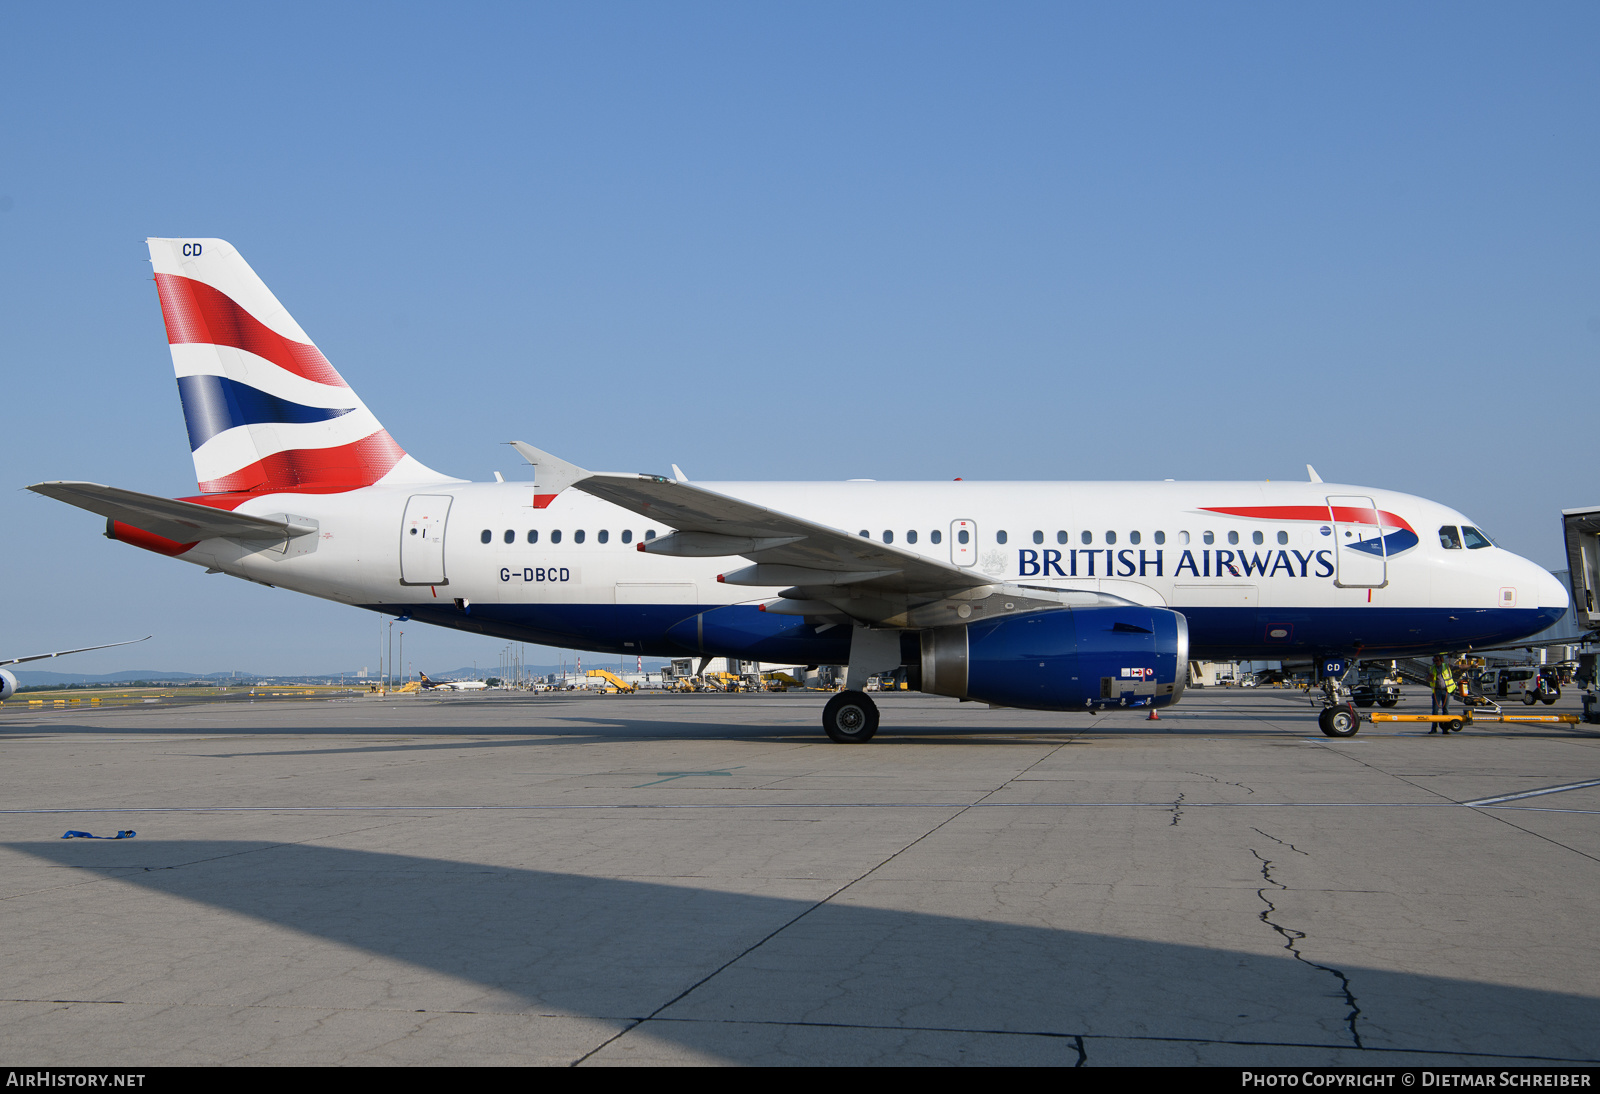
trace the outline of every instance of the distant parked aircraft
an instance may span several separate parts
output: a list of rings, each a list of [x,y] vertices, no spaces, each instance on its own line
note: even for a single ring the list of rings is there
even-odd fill
[[[481,690],[487,689],[488,685],[485,681],[432,681],[423,673],[419,673],[422,690],[437,690],[458,691]]]
[[[147,640],[152,636],[146,636],[140,639],[102,645],[28,656],[0,661],[0,665],[10,665],[51,658],[77,653],[137,643]],[[18,686],[15,676],[8,671],[0,670],[0,701],[10,698],[15,692]]]

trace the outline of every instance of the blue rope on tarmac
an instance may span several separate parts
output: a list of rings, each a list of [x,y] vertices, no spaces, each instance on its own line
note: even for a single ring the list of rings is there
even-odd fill
[[[67,839],[77,838],[100,839],[118,839],[133,838],[137,833],[133,830],[119,830],[115,836],[96,836],[88,832],[75,830],[69,830],[60,838]]]

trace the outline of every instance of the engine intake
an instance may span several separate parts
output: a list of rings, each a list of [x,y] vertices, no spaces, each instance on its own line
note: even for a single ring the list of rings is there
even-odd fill
[[[924,630],[921,635],[921,689],[926,692],[1026,709],[1059,710],[1112,707],[1166,707],[1178,702],[1187,679],[1189,643],[1187,619],[1172,610],[1128,605],[1055,610],[964,625]]]

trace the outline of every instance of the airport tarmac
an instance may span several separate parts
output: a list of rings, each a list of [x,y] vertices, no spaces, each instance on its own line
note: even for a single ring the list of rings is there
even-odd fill
[[[1408,724],[1369,725],[1350,740],[1323,737],[1301,692],[1192,690],[1162,720],[1007,711],[915,694],[883,695],[881,733],[870,745],[832,745],[819,730],[822,695],[456,695],[0,712],[0,1055],[6,1065],[357,1064],[959,1064],[1492,1065],[1600,1061],[1600,948],[1590,924],[1600,886],[1600,735],[1584,725],[1480,726],[1443,738]],[[139,834],[122,841],[60,839],[66,829]],[[1411,687],[1398,712],[1427,710],[1424,691]],[[1576,711],[1576,695],[1531,713]]]

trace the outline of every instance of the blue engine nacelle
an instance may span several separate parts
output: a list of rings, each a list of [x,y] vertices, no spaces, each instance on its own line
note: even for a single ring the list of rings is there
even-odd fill
[[[1189,641],[1186,617],[1172,610],[1128,605],[1054,610],[921,632],[921,691],[1025,709],[1062,710],[1119,707],[1167,707],[1177,702],[1187,681]]]
[[[0,669],[0,702],[8,699],[15,693],[18,685],[16,678],[8,671]]]

